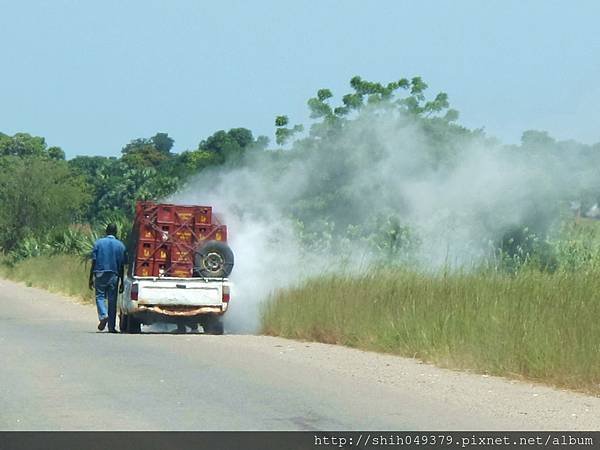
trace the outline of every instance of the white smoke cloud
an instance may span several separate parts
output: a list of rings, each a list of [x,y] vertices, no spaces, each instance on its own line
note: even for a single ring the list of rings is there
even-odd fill
[[[310,199],[315,186],[324,186],[323,180],[331,180],[331,194],[342,194],[346,201],[334,215],[351,223],[385,212],[393,213],[416,232],[422,242],[414,259],[423,267],[435,268],[446,264],[465,266],[476,263],[485,255],[491,241],[498,239],[507,228],[522,223],[532,216],[544,216],[544,211],[556,203],[573,180],[572,168],[581,165],[576,156],[566,156],[561,161],[535,154],[523,154],[480,137],[448,135],[444,145],[433,143],[429,132],[420,124],[394,114],[385,115],[365,111],[334,140],[326,140],[315,149],[291,150],[287,157],[254,157],[245,166],[204,171],[170,200],[182,203],[210,205],[223,216],[229,230],[229,242],[236,256],[232,279],[235,289],[226,323],[229,331],[255,331],[259,323],[259,305],[273,289],[292,284],[305,277],[329,270],[352,270],[369,264],[369,256],[363,241],[349,241],[351,258],[343,261],[340,254],[325,253],[316,255],[302,248],[289,208],[301,199]],[[311,217],[301,217],[305,223],[318,223],[322,218],[317,214]],[[590,179],[597,174],[590,170]]]
[[[232,299],[229,310],[225,316],[225,322],[228,332],[255,332],[259,326],[259,303],[266,298],[273,289],[288,285],[303,275],[301,249],[295,235],[290,219],[285,217],[275,202],[269,200],[279,194],[270,191],[271,187],[261,182],[260,173],[254,168],[240,168],[227,171],[207,171],[171,200],[179,203],[211,205],[214,211],[221,216],[228,229],[228,243],[235,253],[235,265],[231,277],[233,284]]]

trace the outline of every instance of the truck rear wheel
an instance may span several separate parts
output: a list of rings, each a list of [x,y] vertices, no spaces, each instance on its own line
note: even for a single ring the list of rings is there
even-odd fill
[[[127,318],[127,331],[128,333],[137,334],[141,333],[141,323],[139,320],[132,316],[128,315]]]
[[[219,316],[207,316],[203,323],[202,323],[205,334],[216,335],[224,335],[224,328],[222,320]]]
[[[121,333],[127,333],[128,331],[128,318],[127,314],[119,313],[119,329]]]
[[[209,278],[221,278],[229,276],[234,266],[234,256],[230,247],[225,243],[218,241],[209,241],[196,250],[194,257],[194,271],[197,276],[201,276]]]

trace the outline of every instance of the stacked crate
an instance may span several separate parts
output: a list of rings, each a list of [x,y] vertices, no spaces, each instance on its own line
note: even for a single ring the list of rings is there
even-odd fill
[[[213,240],[227,242],[227,228],[214,219],[211,206],[196,206],[165,204],[159,204],[152,202],[138,202],[136,206],[136,216],[134,226],[136,241],[135,275],[143,277],[176,277],[185,278],[193,276],[195,251],[206,241]]]

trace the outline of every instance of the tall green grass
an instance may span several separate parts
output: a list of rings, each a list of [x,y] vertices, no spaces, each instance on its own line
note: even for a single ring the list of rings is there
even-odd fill
[[[297,286],[274,293],[262,311],[262,333],[338,344],[414,357],[446,367],[468,369],[490,374],[515,376],[600,394],[600,272],[569,272],[551,274],[524,270],[513,276],[497,272],[440,274],[434,275],[404,270],[377,271],[360,277],[332,276],[309,280]]]
[[[0,276],[16,281],[24,282],[28,286],[38,287],[53,292],[64,294],[90,302],[93,298],[93,292],[88,288],[89,266],[77,255],[56,255],[31,257],[14,263],[8,264],[0,258]]]

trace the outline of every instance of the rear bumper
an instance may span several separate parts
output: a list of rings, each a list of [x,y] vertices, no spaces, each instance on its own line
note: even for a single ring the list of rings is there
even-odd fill
[[[138,305],[133,314],[143,313],[151,313],[173,317],[190,317],[208,314],[217,315],[221,315],[227,310],[219,306],[192,306],[170,305]]]
[[[220,306],[165,305],[152,305],[132,304],[137,303],[132,301],[129,308],[126,313],[140,321],[142,324],[149,325],[156,323],[173,323],[177,324],[186,323],[203,323],[209,316],[222,316],[228,308]]]

